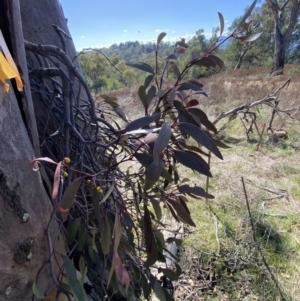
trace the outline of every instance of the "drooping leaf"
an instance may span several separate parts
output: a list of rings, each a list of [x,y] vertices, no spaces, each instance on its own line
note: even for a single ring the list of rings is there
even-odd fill
[[[114,233],[114,251],[117,251],[121,240],[122,234],[122,230],[123,228],[120,221],[119,215],[117,212],[115,216]]]
[[[171,131],[171,127],[169,123],[165,122],[162,126],[158,136],[155,142],[153,150],[153,159],[155,164],[158,164],[160,156],[163,151],[167,146],[171,137],[172,132]]]
[[[202,124],[208,129],[215,133],[217,133],[217,130],[214,124],[210,121],[209,120],[207,116],[201,109],[197,108],[189,108],[188,111],[194,119],[195,120],[200,124]],[[197,119],[199,118],[200,120]]]
[[[248,9],[242,18],[237,28],[237,29],[241,29],[239,28],[244,25],[245,22],[252,12],[257,2],[257,0],[255,0]]]
[[[148,168],[150,164],[151,164],[153,160],[152,156],[146,155],[148,154],[141,153],[137,153],[134,155],[141,165],[147,168]],[[162,177],[171,182],[173,181],[172,177],[168,172],[167,170],[163,168],[161,174]]]
[[[193,170],[198,171],[198,172],[207,176],[212,177],[211,173],[210,172],[205,165],[194,156],[189,153],[184,151],[175,150],[173,151],[174,153],[175,159],[180,163],[187,167],[191,168]]]
[[[116,108],[112,110],[117,113],[117,115],[123,119],[123,120],[127,122],[128,120],[127,121],[127,116],[125,114],[122,109],[118,108]],[[118,127],[119,129],[119,126]]]
[[[163,166],[163,161],[160,157],[156,163],[155,161],[151,162],[151,163],[147,169],[146,173],[145,182],[145,190],[147,190],[151,188],[158,180],[162,172]]]
[[[196,226],[192,219],[190,215],[186,210],[180,203],[175,200],[171,199],[168,199],[167,202],[172,205],[172,206],[181,220],[187,224],[191,226],[197,227]]]
[[[218,13],[218,14],[220,22],[220,36],[222,36],[224,29],[225,22],[224,19],[223,15],[219,12]]]
[[[110,98],[108,99],[104,99],[104,102],[108,104],[113,108],[114,108],[114,109],[119,107],[119,104],[111,99]]]
[[[104,217],[104,218],[101,229],[100,228],[101,240],[101,247],[104,255],[106,255],[108,254],[110,250],[111,234],[111,227],[109,221],[107,217]]]
[[[38,299],[42,299],[46,298],[39,290],[37,287],[36,281],[36,279],[33,283],[32,289],[33,293]]]
[[[146,110],[148,109],[148,101],[145,88],[143,85],[141,85],[138,90],[138,94],[141,101],[143,105]]]
[[[213,195],[206,193],[206,191],[201,187],[196,187],[198,186],[192,187],[188,186],[190,185],[185,184],[178,187],[179,192],[183,193],[187,193],[196,195],[202,197],[208,198],[209,199],[213,199],[214,197]]]
[[[159,200],[157,200],[153,198],[150,199],[150,200],[156,216],[159,221],[162,217],[162,211],[161,209]]]
[[[162,34],[161,32],[157,38],[157,47],[158,47],[160,43],[167,34],[164,32],[162,32]]]
[[[155,96],[156,94],[156,92],[157,90],[155,86],[151,86],[147,92],[146,98],[147,96],[148,107]]]
[[[205,152],[201,149],[199,147],[188,145],[184,142],[180,141],[177,140],[176,142],[185,148],[191,151],[200,153],[201,154],[207,157],[211,157],[209,156],[211,155]]]
[[[124,133],[129,132],[135,130],[136,130],[145,126],[160,118],[161,113],[157,113],[157,114],[150,116],[143,117],[135,120],[127,125],[125,128],[125,129],[120,131],[121,134],[126,134]]]
[[[148,300],[151,293],[151,286],[149,282],[148,284],[148,280],[144,274],[145,273],[141,273],[142,285],[142,287],[144,298]]]
[[[76,270],[72,261],[65,255],[61,255],[64,265],[67,275],[67,279],[69,286],[77,300],[78,301],[85,301],[86,299],[86,294],[84,289],[80,282],[78,281],[77,276]]]
[[[189,113],[180,101],[174,100],[173,103],[180,117],[182,115],[184,117],[185,121],[194,124],[196,126],[198,126],[198,124],[194,119]]]
[[[67,219],[69,213],[69,209],[70,209],[72,205],[79,188],[82,182],[83,178],[84,177],[80,177],[78,178],[77,178],[69,184],[64,193],[62,197],[61,205],[62,207],[67,209],[67,211],[66,212],[62,212],[61,215],[63,221],[64,223]]]
[[[188,200],[185,196],[181,195],[180,196],[179,194],[178,199],[180,203],[185,209],[190,215],[190,211],[186,203],[188,202]]]
[[[99,229],[101,224],[102,223],[102,219],[100,210],[100,206],[99,202],[100,196],[95,187],[94,187],[92,191],[92,195],[93,207],[97,221],[98,221]],[[101,230],[100,228],[99,230]]]
[[[150,276],[150,280],[151,286],[153,290],[154,291],[157,298],[161,301],[166,301],[166,297],[165,296],[164,291],[157,279],[151,274]]]
[[[218,57],[212,54],[209,54],[208,57],[214,60],[220,69],[223,69],[225,66],[224,62]]]
[[[261,33],[257,33],[252,35],[244,36],[234,37],[237,39],[243,42],[252,42],[258,39],[259,39],[262,34],[262,31]]]
[[[196,65],[200,67],[204,67],[209,70],[211,69],[215,69],[217,66],[216,62],[212,59],[208,57],[203,57],[199,59],[198,58],[195,62],[195,66]]]
[[[217,139],[212,138],[214,142],[218,147],[226,149],[230,148],[232,148],[221,141]]]
[[[115,262],[115,273],[117,278],[121,285],[126,286],[126,290],[128,290],[130,283],[130,278],[128,273],[126,269],[123,264],[119,255],[116,251],[114,251],[113,256],[114,257],[113,259]]]
[[[109,197],[113,191],[114,187],[114,183],[112,183],[108,190],[100,202],[100,204],[104,203]]]
[[[147,259],[144,265],[147,266],[153,265],[157,260],[158,256],[158,251],[156,241],[153,232],[149,211],[146,204],[144,202],[144,209],[143,228],[143,232],[145,239],[146,249],[147,255]]]
[[[85,241],[86,231],[86,226],[83,222],[80,226],[78,237],[78,243],[76,248],[80,253],[83,249]]]
[[[178,79],[180,77],[180,73],[181,74],[179,69],[176,63],[174,62],[170,62],[170,67]]]
[[[147,72],[152,73],[150,74],[155,75],[155,73],[153,69],[149,64],[142,62],[132,63],[128,62],[124,64],[128,65],[127,66],[131,67]]]
[[[57,211],[62,213],[67,211],[67,209],[64,209],[60,207],[58,203],[58,199],[59,191],[61,183],[61,174],[62,162],[59,162],[57,165],[54,175],[53,184],[52,195],[51,199],[54,207]]]
[[[198,127],[192,124],[188,123],[180,123],[178,126],[181,130],[190,134],[193,139],[205,147],[218,157],[218,158],[223,159],[222,155],[215,144],[213,140],[203,131]]]
[[[68,245],[70,245],[72,244],[75,237],[78,229],[80,225],[81,219],[82,218],[78,218],[75,220],[69,225],[67,233],[68,233],[67,241]]]

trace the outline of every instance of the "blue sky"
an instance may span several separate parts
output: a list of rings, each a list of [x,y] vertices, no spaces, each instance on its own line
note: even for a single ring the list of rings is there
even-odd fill
[[[230,25],[234,18],[240,16],[244,13],[246,7],[252,4],[252,0],[168,0],[153,0],[149,1],[135,0],[110,0],[106,1],[100,0],[87,0],[83,1],[65,0],[59,0],[62,6],[65,16],[68,20],[68,25],[76,47],[79,50],[85,47],[107,47],[114,43],[119,43],[129,41],[135,41],[146,42],[155,40],[159,33],[163,31],[168,34],[163,41],[176,41],[180,37],[188,39],[193,36],[198,29],[202,28],[209,37],[213,27],[219,26],[218,11],[222,13],[226,22],[226,26]]]

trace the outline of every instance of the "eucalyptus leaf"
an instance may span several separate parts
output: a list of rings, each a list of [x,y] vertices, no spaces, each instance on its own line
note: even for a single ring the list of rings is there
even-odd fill
[[[127,66],[131,67],[147,72],[152,73],[150,74],[155,75],[155,73],[153,69],[149,64],[142,62],[132,63],[128,62],[124,64],[128,65]]]

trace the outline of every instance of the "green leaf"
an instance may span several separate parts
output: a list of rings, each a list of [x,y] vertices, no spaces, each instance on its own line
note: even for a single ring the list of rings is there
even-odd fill
[[[218,14],[220,22],[220,36],[221,36],[224,30],[224,26],[225,24],[223,15],[219,12],[218,13]]]
[[[164,32],[162,32],[162,34],[161,32],[157,38],[157,48],[158,46],[163,39],[167,34]]]
[[[72,261],[65,255],[61,255],[67,275],[67,279],[69,286],[77,300],[78,301],[82,301],[86,300],[86,295],[85,291],[83,287],[78,280],[76,270]]]
[[[145,184],[145,189],[146,191],[152,187],[158,180],[162,172],[163,167],[163,163],[162,159],[159,158],[157,162],[153,161],[149,166],[147,169],[146,173]]]
[[[38,299],[42,299],[47,298],[38,290],[36,282],[36,279],[33,283],[32,289],[33,293]]]
[[[138,92],[139,97],[143,105],[146,110],[148,109],[148,101],[145,88],[143,85],[139,87]]]
[[[147,92],[147,95],[146,95],[148,106],[149,106],[154,97],[155,97],[156,93],[157,90],[155,86],[152,85]]]
[[[83,222],[80,227],[79,235],[78,236],[78,240],[77,249],[80,253],[83,249],[84,244],[85,240],[86,230],[86,226]]]
[[[68,245],[70,245],[72,244],[75,237],[78,229],[80,225],[81,219],[82,218],[78,218],[75,220],[69,225],[67,233],[68,233],[67,241]]]
[[[166,61],[173,60],[178,60],[177,56],[175,54],[171,54],[167,57]]]
[[[155,75],[155,73],[152,67],[148,64],[143,62],[133,63],[128,62],[124,64],[128,65],[127,66],[131,67],[147,72],[152,73],[150,74]]]
[[[114,188],[114,183],[112,183],[108,190],[101,201],[100,200],[100,204],[104,203],[108,198],[111,194]]]
[[[158,256],[158,251],[156,241],[153,232],[150,215],[146,204],[144,202],[144,208],[143,229],[143,233],[145,240],[147,256],[147,259],[144,265],[147,266],[153,265],[157,260]]]
[[[175,200],[171,199],[168,199],[167,202],[172,205],[172,206],[176,212],[179,218],[185,223],[191,226],[197,227],[196,226],[192,219],[190,215],[186,210],[180,203]]]
[[[195,186],[196,187],[191,187],[188,185],[182,185],[178,187],[179,192],[183,193],[187,193],[196,195],[202,197],[208,198],[210,199],[214,199],[214,196],[210,194],[207,193],[203,188]]]
[[[243,42],[252,42],[258,39],[259,39],[262,34],[262,31],[261,33],[257,33],[252,35],[245,36],[235,37],[234,38],[239,40]]]
[[[107,217],[104,217],[104,218],[101,229],[100,228],[101,240],[101,247],[104,255],[106,255],[108,254],[110,250],[111,236],[111,227],[109,221]]]
[[[171,137],[172,132],[171,131],[171,127],[169,123],[165,122],[162,126],[160,130],[159,134],[155,142],[153,152],[153,159],[155,164],[158,164],[159,160],[161,154],[167,146]]]
[[[222,155],[212,139],[203,131],[198,127],[192,124],[188,123],[180,123],[178,126],[181,130],[189,134],[196,141],[205,147],[218,157],[218,158],[223,159]]]
[[[157,279],[151,274],[150,276],[150,280],[151,286],[153,290],[154,291],[157,298],[161,301],[166,301],[166,297],[165,296],[164,291]]]
[[[176,150],[172,151],[174,152],[175,159],[180,163],[187,167],[191,168],[193,170],[197,171],[202,174],[207,176],[212,177],[211,173],[210,172],[207,168],[207,166],[203,164],[200,160],[191,154],[187,152],[183,151]]]
[[[200,124],[202,124],[208,129],[215,133],[217,133],[217,130],[215,126],[212,122],[210,122],[207,116],[201,109],[197,108],[189,108],[188,111],[194,119],[195,120]],[[200,118],[200,120],[197,119]]]
[[[120,134],[124,134],[131,131],[136,130],[150,124],[151,123],[156,120],[159,119],[161,114],[159,113],[156,114],[151,116],[149,116],[143,117],[135,120],[127,125],[124,130],[122,130],[121,129]]]
[[[170,67],[178,79],[180,77],[180,73],[181,74],[179,69],[176,63],[174,62],[170,62],[171,66],[170,64]]]
[[[104,102],[108,104],[113,108],[114,108],[114,109],[119,107],[119,104],[111,99],[110,98],[108,99],[104,99]]]
[[[232,148],[221,141],[217,139],[212,138],[214,142],[218,147],[226,149],[230,148]]]
[[[64,223],[66,221],[72,205],[79,188],[82,182],[83,178],[84,177],[80,177],[78,178],[77,178],[69,184],[64,193],[62,197],[61,206],[66,209],[68,209],[69,210],[65,212],[61,212],[61,216]]]
[[[150,200],[153,208],[155,212],[155,214],[158,220],[160,220],[162,217],[162,212],[159,200],[158,200],[151,198]]]
[[[114,251],[117,251],[121,240],[122,235],[122,231],[123,229],[119,218],[119,214],[117,212],[115,216],[114,233]]]
[[[145,80],[144,82],[144,86],[146,90],[147,89],[150,83],[153,81],[154,77],[153,75],[148,75]]]

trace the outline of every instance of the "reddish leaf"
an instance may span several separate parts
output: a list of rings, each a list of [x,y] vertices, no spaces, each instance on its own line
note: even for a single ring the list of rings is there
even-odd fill
[[[168,199],[167,202],[172,205],[172,206],[181,220],[187,224],[192,226],[196,227],[196,226],[192,219],[190,215],[182,205],[176,201],[172,199]]]
[[[153,155],[154,163],[157,164],[158,164],[160,156],[163,151],[167,146],[171,137],[172,131],[171,133],[171,128],[169,123],[165,122],[162,126],[160,130],[159,134],[155,142],[153,151]]]
[[[208,157],[211,157],[210,154],[208,154],[199,148],[199,147],[187,145],[185,142],[180,141],[176,140],[178,141],[175,141],[185,148],[194,152],[197,152]]]
[[[210,122],[207,116],[201,109],[197,108],[189,108],[188,111],[194,119],[198,122],[200,121],[200,124],[202,124],[208,129],[215,133],[217,133],[217,130],[215,126],[212,122]],[[197,119],[200,118],[200,120]]]
[[[130,281],[130,279],[129,275],[126,269],[122,263],[121,259],[116,251],[114,251],[113,258],[115,265],[115,270],[116,276],[121,285],[125,285],[126,287],[126,291],[129,287]]]
[[[61,170],[62,162],[59,162],[57,165],[54,176],[53,182],[52,199],[53,206],[60,212],[66,212],[67,210],[60,207],[58,203],[58,198],[60,185],[61,175]]]
[[[256,4],[257,0],[255,0],[248,9],[242,18],[238,27],[236,28],[238,29],[242,26],[243,26],[246,20],[250,15],[254,8]]]
[[[188,108],[199,105],[199,101],[195,99],[190,100],[186,105],[186,108]]]
[[[55,164],[57,164],[57,162],[56,162],[51,159],[47,157],[40,157],[42,158],[38,158],[33,160],[29,163],[30,170],[31,169],[34,171],[39,171],[41,167],[42,166],[40,161],[43,161]],[[37,167],[35,167],[35,164],[37,164]]]

